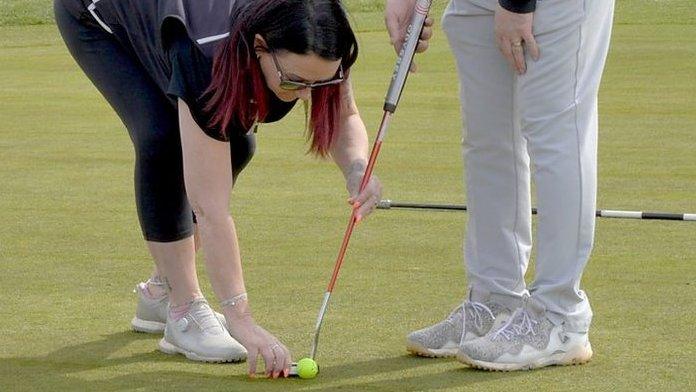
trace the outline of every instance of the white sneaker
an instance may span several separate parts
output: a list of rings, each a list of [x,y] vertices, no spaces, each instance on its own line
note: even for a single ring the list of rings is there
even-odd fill
[[[245,360],[248,353],[243,346],[230,336],[226,329],[216,316],[205,299],[201,298],[192,301],[189,310],[181,319],[175,321],[168,315],[163,337],[159,343],[159,349],[163,352],[169,354],[183,354],[190,360],[206,362],[237,362]]]
[[[564,325],[555,325],[547,318],[543,309],[536,307],[530,301],[524,306],[517,309],[505,324],[482,337],[462,343],[456,357],[460,362],[476,368],[499,371],[528,370],[553,365],[570,365],[583,364],[591,360],[593,353],[587,333],[570,332],[565,330]]]
[[[432,357],[453,357],[457,354],[459,346],[462,342],[483,336],[495,325],[501,325],[510,314],[510,310],[498,303],[491,301],[478,302],[467,300],[458,307],[454,309],[446,319],[429,327],[409,333],[406,345],[408,351],[419,356]]]
[[[165,295],[160,298],[152,298],[145,294],[147,290],[148,282],[141,282],[136,287],[134,291],[138,297],[138,301],[135,315],[131,322],[132,329],[137,332],[160,334],[164,332],[168,310],[169,296]],[[223,324],[226,328],[226,322],[225,318],[222,314],[215,312],[216,316]]]

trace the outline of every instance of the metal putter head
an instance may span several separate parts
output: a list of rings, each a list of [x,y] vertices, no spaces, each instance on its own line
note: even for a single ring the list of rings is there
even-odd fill
[[[289,377],[299,377],[298,370],[298,365],[296,362],[292,362],[290,368]]]

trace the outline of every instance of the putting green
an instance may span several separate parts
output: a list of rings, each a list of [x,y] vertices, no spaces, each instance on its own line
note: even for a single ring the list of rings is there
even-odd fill
[[[152,268],[137,225],[132,189],[132,154],[130,141],[118,119],[70,58],[50,18],[48,0],[0,0],[0,191],[0,207],[6,223],[0,226],[0,390],[267,390],[593,390],[688,390],[696,383],[694,326],[696,302],[696,223],[598,220],[595,251],[583,279],[595,312],[591,336],[596,358],[586,366],[517,373],[487,373],[466,369],[454,361],[414,358],[405,354],[403,339],[409,331],[439,320],[464,296],[465,284],[460,251],[466,214],[383,210],[360,225],[354,235],[324,326],[319,347],[320,376],[312,380],[251,380],[246,377],[246,364],[204,365],[157,352],[157,337],[129,331],[135,300],[132,289]],[[696,144],[693,134],[696,124],[696,14],[689,0],[667,1],[619,0],[613,43],[601,92],[600,171],[599,204],[600,208],[696,212]],[[295,111],[283,122],[261,128],[257,157],[241,176],[230,207],[238,226],[250,299],[258,321],[285,341],[297,359],[307,355],[316,315],[348,217],[342,178],[332,164],[306,156],[301,109]],[[387,197],[408,201],[463,202],[456,74],[442,33],[438,31],[428,55],[419,57],[421,73],[411,76],[377,166]],[[381,22],[380,0],[350,2],[363,51],[353,74],[357,103],[372,135],[377,125],[394,57]],[[213,299],[201,259],[199,266],[205,292]]]

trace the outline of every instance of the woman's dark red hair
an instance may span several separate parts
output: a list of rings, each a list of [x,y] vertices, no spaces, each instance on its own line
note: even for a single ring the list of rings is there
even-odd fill
[[[332,0],[249,0],[244,2],[233,11],[230,35],[222,42],[214,59],[212,81],[206,93],[206,107],[211,117],[210,127],[219,130],[226,137],[230,128],[239,127],[250,129],[256,121],[263,122],[269,113],[271,92],[267,87],[253,45],[255,34],[264,37],[270,51],[284,50],[298,54],[314,53],[328,60],[341,60],[346,77],[358,54],[357,41],[348,21],[346,13],[340,1]],[[308,137],[311,141],[311,151],[323,156],[327,154],[336,136],[340,119],[342,84],[318,87],[312,91],[312,105]]]

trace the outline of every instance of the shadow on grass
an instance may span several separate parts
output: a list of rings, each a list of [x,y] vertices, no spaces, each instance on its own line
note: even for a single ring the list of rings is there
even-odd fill
[[[441,366],[449,364],[452,360],[426,359],[406,355],[355,362],[321,368],[321,377],[311,380],[288,379],[284,380],[271,380],[263,378],[251,379],[246,376],[246,364],[195,364],[180,356],[171,356],[155,351],[125,356],[113,355],[134,341],[151,340],[154,344],[159,337],[126,331],[103,336],[98,340],[76,345],[63,347],[44,356],[30,357],[0,358],[0,390],[45,390],[114,391],[127,389],[168,390],[185,390],[194,389],[235,391],[240,390],[301,390],[324,391],[339,389],[393,389],[401,392],[421,390],[434,390],[493,381],[514,376],[510,373],[490,374],[458,367],[443,372]],[[203,372],[195,370],[201,367],[228,367],[233,374],[215,374],[216,370]],[[139,363],[141,371],[130,372],[117,367]],[[417,368],[435,365],[431,373]],[[172,366],[186,368],[181,370],[171,370]],[[156,370],[164,364],[168,369]],[[421,373],[414,376],[408,376],[413,372]],[[98,374],[91,371],[103,371]]]
[[[316,391],[330,391],[339,389],[348,390],[391,390],[403,392],[446,389],[466,386],[471,387],[481,383],[495,382],[496,380],[513,378],[521,373],[490,373],[469,368],[459,364],[453,359],[441,359],[425,358],[408,355],[363,361],[321,369],[325,386],[319,384],[313,385],[307,385],[307,390]],[[434,368],[430,370],[417,370],[421,374],[409,375],[409,370],[425,366]],[[368,376],[378,376],[382,375],[383,380],[370,380]],[[451,366],[452,368],[443,370],[441,366]],[[363,377],[368,379],[358,380]]]

